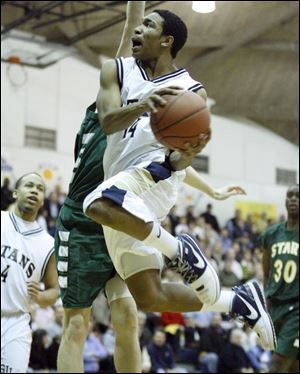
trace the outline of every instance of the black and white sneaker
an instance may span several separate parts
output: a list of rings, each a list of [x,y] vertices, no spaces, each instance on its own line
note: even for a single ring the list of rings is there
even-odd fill
[[[275,350],[277,345],[275,330],[270,316],[267,311],[265,299],[261,288],[257,281],[254,280],[233,288],[235,294],[232,301],[232,307],[231,314],[234,318],[238,317],[250,326],[258,335],[262,347],[268,350]]]
[[[191,235],[183,234],[176,237],[179,241],[179,253],[175,259],[167,263],[167,267],[181,274],[185,280],[193,289],[202,303],[210,305],[214,304],[218,299],[220,295],[220,285],[218,275],[210,263],[206,259],[197,241]]]

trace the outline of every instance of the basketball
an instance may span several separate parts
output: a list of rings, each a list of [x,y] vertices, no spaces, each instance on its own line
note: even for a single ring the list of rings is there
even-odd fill
[[[188,142],[192,145],[196,145],[199,139],[199,135],[207,133],[210,127],[210,113],[208,108],[204,99],[195,93],[190,91],[183,91],[177,95],[165,95],[161,96],[168,102],[165,106],[159,106],[157,109],[157,113],[151,113],[150,121],[152,130],[157,140],[169,149],[184,149],[184,145]]]

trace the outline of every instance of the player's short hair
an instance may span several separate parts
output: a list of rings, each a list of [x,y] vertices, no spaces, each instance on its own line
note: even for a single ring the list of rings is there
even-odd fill
[[[156,327],[154,330],[154,334],[158,332],[163,333],[165,336],[166,334],[166,330],[165,332],[164,328],[159,326],[160,327]]]
[[[29,175],[34,174],[40,177],[43,182],[45,188],[45,184],[42,177],[41,176],[41,175],[35,172],[30,172],[28,173],[27,173],[23,175],[16,181],[15,186],[15,190],[17,190],[20,186],[23,179],[25,177]]]
[[[162,35],[170,35],[174,37],[174,41],[171,50],[171,54],[174,59],[180,49],[181,50],[185,43],[186,42],[188,33],[186,25],[180,17],[173,13],[167,10],[156,9],[152,12],[158,13],[164,20],[163,24],[163,28]]]

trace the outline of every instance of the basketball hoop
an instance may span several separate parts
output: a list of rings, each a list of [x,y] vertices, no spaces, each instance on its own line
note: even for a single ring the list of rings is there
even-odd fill
[[[16,56],[12,56],[8,57],[7,61],[8,61],[6,72],[10,82],[14,87],[20,87],[24,85],[26,83],[27,79],[27,72],[24,66],[22,65],[20,57]]]

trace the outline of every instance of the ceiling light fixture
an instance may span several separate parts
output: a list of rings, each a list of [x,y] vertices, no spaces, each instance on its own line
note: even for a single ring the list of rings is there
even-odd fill
[[[216,1],[193,1],[192,4],[192,8],[195,12],[202,13],[208,13],[212,12],[216,9],[215,2]]]

